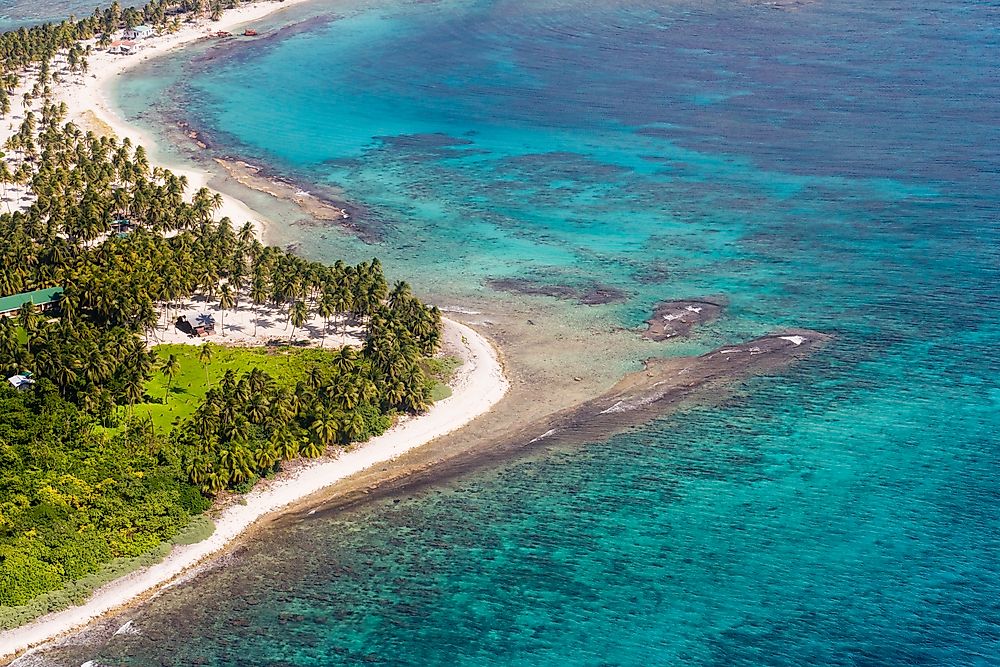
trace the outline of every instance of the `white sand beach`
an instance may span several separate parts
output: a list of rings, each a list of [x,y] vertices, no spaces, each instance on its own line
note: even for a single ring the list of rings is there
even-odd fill
[[[506,394],[510,386],[496,349],[486,338],[464,324],[444,319],[444,346],[464,361],[452,381],[453,395],[433,405],[425,415],[401,419],[389,432],[338,456],[306,462],[294,472],[263,482],[245,498],[246,503],[228,506],[216,520],[216,530],[210,538],[197,544],[175,547],[164,561],[107,584],[82,605],[50,614],[17,629],[0,633],[0,659],[6,659],[82,626],[101,616],[143,598],[219,552],[260,519],[373,465],[387,461],[458,429],[487,412]],[[130,137],[134,143],[151,146],[150,139],[123,121],[110,104],[106,89],[113,77],[140,62],[165,53],[204,36],[207,31],[235,31],[238,27],[305,0],[287,0],[245,6],[225,13],[221,20],[185,27],[175,34],[151,38],[138,55],[118,56],[96,51],[90,59],[90,73],[62,86],[56,96],[69,107],[69,119],[87,129],[103,124],[120,137]],[[270,339],[287,340],[291,333],[281,312],[255,311],[248,303],[225,313],[225,337],[215,302],[192,300],[172,309],[155,334],[157,341],[203,343],[176,330],[172,321],[181,313],[191,319],[210,313],[217,321],[217,333],[208,340],[224,344],[259,344]],[[361,331],[349,323],[331,322],[328,336],[323,340],[324,322],[314,317],[296,337],[317,345],[322,340],[327,346],[359,343]],[[244,203],[223,193],[224,204],[216,216],[229,216],[237,226],[251,220],[261,236],[263,218]],[[208,183],[208,175],[198,170],[161,165],[187,177],[192,191]],[[6,123],[0,130],[0,142],[11,132]]]

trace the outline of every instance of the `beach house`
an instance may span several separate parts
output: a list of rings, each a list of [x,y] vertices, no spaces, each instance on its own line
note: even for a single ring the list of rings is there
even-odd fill
[[[125,30],[123,34],[124,39],[132,41],[147,39],[154,36],[155,33],[153,27],[146,25],[140,25]]]
[[[26,292],[0,298],[0,317],[16,315],[23,304],[32,302],[36,308],[44,312],[50,310],[55,307],[63,291],[61,287],[55,287]]]
[[[138,51],[139,48],[134,41],[124,40],[118,40],[111,43],[108,49],[108,53],[118,55],[130,55]]]

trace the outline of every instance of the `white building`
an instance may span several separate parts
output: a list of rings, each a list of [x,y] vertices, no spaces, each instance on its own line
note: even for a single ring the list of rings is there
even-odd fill
[[[154,36],[154,29],[150,26],[144,25],[140,25],[125,30],[123,36],[125,40],[136,40],[147,39]]]
[[[31,388],[35,384],[35,380],[28,376],[20,374],[9,377],[8,382],[16,389],[20,391],[25,391]]]
[[[107,53],[119,55],[130,55],[137,52],[139,50],[139,46],[135,44],[135,42],[127,40],[121,40],[110,43]]]

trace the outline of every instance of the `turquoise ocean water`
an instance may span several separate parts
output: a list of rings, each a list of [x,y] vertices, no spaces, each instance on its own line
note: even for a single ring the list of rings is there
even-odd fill
[[[616,288],[623,300],[599,307],[552,301],[551,305],[601,326],[637,326],[660,299],[724,294],[731,305],[724,319],[697,338],[699,349],[794,324],[835,334],[834,342],[805,364],[745,383],[719,405],[694,407],[585,448],[551,448],[342,513],[313,515],[256,538],[224,565],[128,614],[140,634],[88,638],[51,656],[59,664],[384,665],[1000,665],[1000,360],[1000,147],[999,7],[988,2],[721,2],[454,0],[423,2],[345,0],[299,8],[267,25],[259,42],[201,48],[123,80],[117,95],[132,119],[183,119],[206,134],[214,154],[245,157],[318,192],[335,188],[360,207],[374,245],[334,228],[291,226],[270,230],[278,243],[297,243],[312,258],[377,256],[434,298],[480,303],[492,297],[489,279],[516,278],[547,286]]]
[[[105,6],[111,3],[95,2],[91,0],[0,0],[0,31],[6,31],[46,22],[57,22],[72,15],[78,17],[90,15],[97,6]],[[120,3],[124,6],[128,6],[138,4],[133,0]]]

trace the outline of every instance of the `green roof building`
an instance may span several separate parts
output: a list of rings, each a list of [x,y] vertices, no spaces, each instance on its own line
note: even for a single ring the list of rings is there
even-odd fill
[[[57,302],[63,291],[62,287],[53,287],[4,297],[0,297],[0,316],[10,315],[16,313],[24,303],[33,303],[42,310],[48,310]]]

